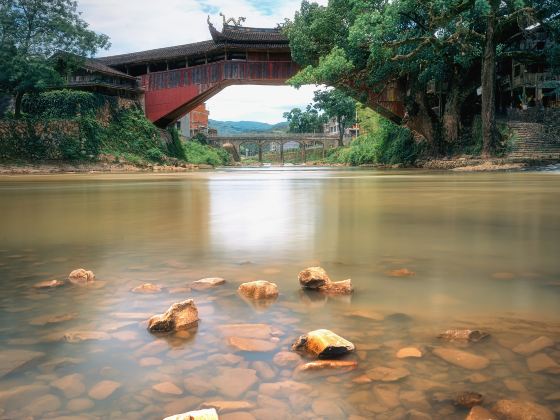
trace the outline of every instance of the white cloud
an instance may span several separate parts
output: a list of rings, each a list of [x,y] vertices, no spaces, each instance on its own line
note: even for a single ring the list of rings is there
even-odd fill
[[[111,38],[112,46],[109,51],[100,51],[99,56],[111,55],[164,47],[206,40],[210,38],[206,21],[208,13],[216,27],[221,28],[220,11],[229,17],[246,16],[246,26],[265,27],[273,27],[287,18],[293,18],[295,11],[299,9],[301,0],[143,0],[80,0],[79,5],[83,17],[90,25],[91,29],[106,34]],[[233,86],[226,89],[208,102],[212,118],[222,120],[254,120],[266,122],[278,122],[282,120],[282,113],[296,106],[304,106],[311,102],[314,87],[303,87],[299,91],[289,87],[245,86]],[[328,0],[318,0],[319,3],[326,4]]]

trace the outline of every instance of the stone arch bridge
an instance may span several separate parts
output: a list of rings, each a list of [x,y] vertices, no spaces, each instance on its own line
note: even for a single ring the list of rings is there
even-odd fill
[[[259,162],[263,162],[263,146],[268,145],[277,144],[281,163],[284,164],[284,157],[285,145],[289,143],[298,143],[303,162],[305,162],[307,157],[307,153],[309,149],[320,149],[324,158],[325,151],[329,148],[335,148],[338,144],[338,136],[326,136],[323,134],[248,134],[246,135],[209,137],[207,142],[211,145],[224,148],[231,153],[235,161],[240,161],[240,149],[243,144],[256,144],[258,149],[258,158]]]

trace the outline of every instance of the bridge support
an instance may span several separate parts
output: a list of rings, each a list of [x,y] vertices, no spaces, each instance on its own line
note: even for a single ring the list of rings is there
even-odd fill
[[[280,142],[280,154],[281,164],[284,165],[284,142]]]
[[[259,142],[258,145],[258,157],[259,163],[262,163],[263,159],[262,158],[262,143]]]
[[[306,163],[306,157],[307,159],[306,152],[306,144],[304,143],[301,144],[302,149],[301,154],[303,163]]]

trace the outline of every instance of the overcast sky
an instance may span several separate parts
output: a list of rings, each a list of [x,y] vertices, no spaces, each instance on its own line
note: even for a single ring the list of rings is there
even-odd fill
[[[106,34],[111,38],[112,47],[107,51],[99,52],[99,56],[111,55],[189,43],[210,39],[206,19],[209,14],[214,24],[220,29],[222,20],[218,13],[223,12],[228,18],[243,16],[247,18],[245,25],[257,27],[274,27],[287,17],[292,19],[302,0],[113,0],[79,0],[79,7],[92,30]],[[219,120],[249,120],[273,123],[283,121],[282,113],[294,107],[304,107],[311,102],[315,86],[306,86],[297,90],[290,87],[262,86],[233,86],[227,88],[207,102],[212,118]],[[319,3],[326,4],[328,0],[315,0]]]

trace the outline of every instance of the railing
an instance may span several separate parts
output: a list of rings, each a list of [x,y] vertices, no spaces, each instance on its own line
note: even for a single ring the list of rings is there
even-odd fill
[[[228,80],[264,81],[271,80],[285,80],[293,76],[297,71],[297,65],[290,61],[221,61],[199,66],[158,72],[147,74],[142,76],[142,84],[146,91],[151,91],[196,85],[206,85]]]
[[[116,77],[105,77],[98,75],[76,75],[68,77],[66,83],[69,86],[98,85],[109,85],[116,88],[131,89],[140,89],[140,81],[129,80],[125,81]]]
[[[560,81],[560,76],[547,72],[545,73],[522,73],[517,76],[513,76],[513,88],[517,87],[527,85],[535,86],[544,84],[545,82],[554,81]]]

